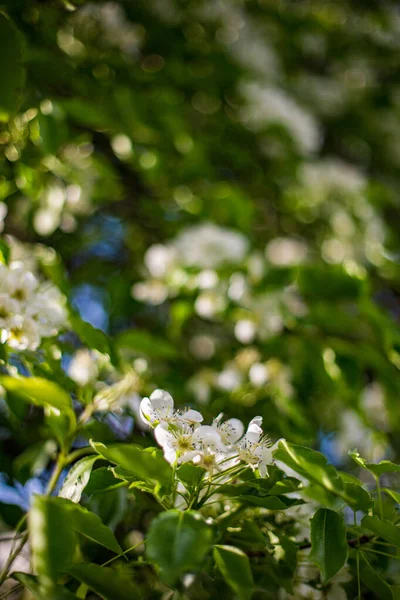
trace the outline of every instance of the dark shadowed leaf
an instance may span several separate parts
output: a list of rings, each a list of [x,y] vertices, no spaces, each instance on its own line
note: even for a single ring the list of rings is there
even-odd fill
[[[152,521],[146,543],[146,552],[148,559],[156,564],[160,569],[161,578],[168,584],[173,585],[178,580],[180,576],[189,571],[196,571],[201,568],[203,560],[211,547],[213,539],[213,531],[200,514],[193,511],[181,512],[177,510],[171,510],[161,514]]]
[[[387,520],[381,519],[377,516],[371,516],[365,515],[361,522],[361,526],[373,532],[396,546],[400,547],[400,527],[395,525]]]
[[[233,546],[221,545],[215,545],[213,551],[213,555],[217,566],[224,578],[226,582],[233,590],[240,600],[249,600],[253,593],[253,588],[254,584],[249,559],[243,551]]]
[[[158,337],[146,331],[133,329],[124,332],[119,335],[117,339],[117,345],[121,348],[127,348],[136,352],[139,354],[144,354],[150,357],[159,358],[172,358],[178,355],[175,347],[166,340]]]
[[[54,584],[42,586],[36,577],[22,572],[13,572],[12,577],[22,584],[30,593],[35,600],[76,600],[76,595],[61,585]]]
[[[361,580],[375,595],[374,597],[378,598],[382,600],[393,600],[393,593],[391,587],[387,583],[377,572],[370,564],[366,558],[365,553],[361,553],[362,559],[360,567]]]
[[[22,36],[10,20],[4,14],[0,13],[0,69],[2,74],[3,84],[0,88],[0,120],[7,120],[9,116],[15,114],[18,110],[21,101],[25,77],[25,73],[22,62],[23,58],[23,53]]]
[[[116,488],[120,487],[126,483],[120,479],[115,477],[113,473],[113,469],[109,467],[101,467],[91,472],[90,478],[87,484],[84,489],[85,494],[94,494],[106,492]]]
[[[338,513],[329,509],[319,509],[315,514],[311,520],[311,539],[312,547],[310,555],[310,559],[320,568],[322,580],[327,581],[338,571],[343,567],[347,559],[348,547],[346,539],[346,527],[342,516]]]
[[[67,571],[70,575],[86,585],[86,586],[105,600],[139,600],[141,597],[131,575],[128,573],[90,563],[85,563],[68,567]]]

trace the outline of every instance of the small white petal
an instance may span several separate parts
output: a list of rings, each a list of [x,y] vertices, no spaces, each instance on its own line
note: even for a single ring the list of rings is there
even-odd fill
[[[161,425],[157,425],[155,429],[154,433],[156,440],[160,446],[164,449],[166,447],[173,447],[174,443],[174,436],[166,429]]]
[[[221,447],[221,440],[219,432],[214,427],[210,426],[199,426],[193,434],[193,442],[201,442],[204,446],[217,447]]]
[[[250,421],[248,431],[254,425],[259,426],[257,427],[261,428],[263,419],[262,416],[256,416]]]
[[[261,476],[265,477],[267,473],[267,465],[272,464],[273,458],[271,449],[265,446],[261,446],[256,448],[254,452],[254,456],[259,458],[258,468]]]
[[[232,418],[223,423],[220,427],[221,433],[225,441],[229,444],[233,444],[239,440],[242,436],[244,432],[244,426],[242,422],[238,419]]]
[[[145,397],[146,398],[143,398],[140,404],[140,415],[142,419],[145,423],[149,423],[147,422],[153,423],[155,420],[155,412],[153,408],[152,404],[149,398]]]
[[[192,409],[188,409],[182,416],[181,414],[181,420],[191,424],[197,423],[201,423],[203,421],[203,417],[200,412],[197,411]]]
[[[183,454],[179,459],[179,463],[181,463],[188,462],[192,460],[199,454],[198,451],[194,451],[196,450],[192,451],[188,451]]]
[[[150,396],[150,399],[155,409],[159,408],[166,409],[168,408],[172,410],[174,406],[174,402],[172,397],[169,393],[165,391],[160,389],[155,389]]]
[[[169,464],[174,465],[176,462],[177,458],[177,454],[176,450],[172,447],[171,446],[167,446],[163,448],[165,461],[166,460]]]

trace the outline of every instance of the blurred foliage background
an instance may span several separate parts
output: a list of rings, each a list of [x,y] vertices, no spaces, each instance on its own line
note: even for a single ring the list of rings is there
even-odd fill
[[[137,398],[157,387],[168,389],[181,406],[198,405],[208,418],[222,412],[247,420],[260,413],[273,440],[283,437],[321,449],[335,465],[351,468],[346,452],[355,447],[369,460],[400,459],[399,225],[400,155],[400,14],[396,2],[225,0],[47,1],[1,0],[0,33],[2,84],[0,95],[0,208],[3,232],[17,259],[38,256],[42,270],[67,293],[75,314],[110,336],[115,353],[114,370],[129,364],[138,378],[136,394],[108,416],[98,415],[95,425],[97,440],[130,439],[143,435],[136,420]],[[25,450],[42,440],[35,414],[26,415],[23,424],[2,411],[3,471],[23,483],[33,473]],[[65,332],[59,339],[61,368],[52,376],[71,386],[65,373],[78,380],[87,361],[101,360],[85,352],[86,329],[74,322],[79,335]],[[93,341],[87,344],[107,354],[102,336]],[[103,381],[119,379],[107,369]],[[14,362],[23,371],[23,357]],[[13,520],[3,505],[4,519]],[[33,369],[45,368],[35,359]]]

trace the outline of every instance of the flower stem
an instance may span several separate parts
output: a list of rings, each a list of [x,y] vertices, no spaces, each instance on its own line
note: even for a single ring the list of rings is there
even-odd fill
[[[376,487],[378,498],[378,504],[379,508],[380,518],[383,519],[383,509],[382,496],[380,484],[380,480],[379,476],[377,476],[375,477],[376,481]]]
[[[96,453],[94,449],[90,446],[85,446],[85,447],[77,449],[68,454],[65,459],[64,464],[67,465],[74,462],[79,459],[88,455]]]
[[[51,495],[54,490],[56,486],[61,473],[65,465],[65,455],[61,451],[57,458],[55,466],[47,486],[46,491],[46,495]]]
[[[19,541],[13,552],[11,552],[8,558],[0,575],[0,587],[8,577],[10,569],[18,555],[19,555],[28,539],[29,534],[27,530],[22,536]],[[48,484],[46,491],[46,495],[50,496],[54,490],[57,484],[60,475],[65,465],[65,455],[61,451],[57,458],[56,463]]]

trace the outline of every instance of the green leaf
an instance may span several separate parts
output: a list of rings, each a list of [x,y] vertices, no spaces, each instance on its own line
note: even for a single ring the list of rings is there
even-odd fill
[[[319,509],[315,514],[311,520],[311,539],[312,547],[310,555],[310,559],[320,568],[322,579],[325,582],[341,569],[345,563],[347,558],[348,548],[346,537],[346,529],[343,517],[338,513],[329,509]]]
[[[318,484],[325,488],[329,491],[335,493],[344,491],[344,484],[335,468],[327,463],[327,460],[324,455],[307,447],[288,443],[285,441],[280,441],[278,448],[274,453],[275,459],[280,460],[296,472],[310,481]]]
[[[393,593],[391,588],[386,582],[371,566],[363,552],[360,553],[363,559],[360,566],[360,571],[361,579],[366,586],[381,600],[393,600]]]
[[[369,471],[376,477],[380,477],[382,475],[387,473],[391,473],[400,472],[400,466],[394,463],[389,460],[383,460],[378,463],[369,463],[363,458],[362,458],[358,452],[354,451],[355,452],[349,452],[349,456],[360,466]]]
[[[89,481],[84,489],[85,493],[90,495],[92,494],[103,493],[122,486],[126,484],[120,479],[116,478],[113,471],[110,467],[102,467],[97,469],[91,473]]]
[[[361,485],[353,483],[345,483],[345,493],[347,500],[347,502],[352,509],[356,511],[360,510],[366,512],[374,505],[374,501],[372,497]]]
[[[65,571],[65,567],[71,563],[78,541],[77,532],[118,554],[122,552],[122,550],[110,529],[104,525],[97,515],[78,505],[64,498],[41,496],[35,496],[29,518],[30,538],[34,565],[38,574],[43,581],[55,581],[60,573]]]
[[[364,292],[366,285],[364,280],[349,274],[340,266],[333,265],[322,269],[317,266],[311,266],[307,265],[299,268],[297,282],[301,293],[304,297],[309,298],[313,301],[320,300],[330,301],[358,299]]]
[[[238,501],[244,504],[252,505],[262,507],[271,510],[284,510],[298,504],[303,504],[303,501],[296,498],[290,498],[283,496],[269,496],[261,497],[248,495],[238,496]]]
[[[206,471],[201,467],[200,467],[188,462],[183,464],[179,466],[176,472],[177,478],[183,483],[190,488],[199,484],[204,475]]]
[[[249,560],[246,554],[241,550],[233,546],[221,545],[216,545],[213,550],[213,554],[215,562],[226,582],[233,590],[240,600],[249,600],[253,593],[254,583]]]
[[[25,72],[22,64],[23,56],[23,51],[22,36],[15,26],[4,14],[0,13],[0,70],[2,74],[3,84],[0,90],[0,120],[4,121],[17,112],[20,106],[25,78]]]
[[[377,516],[371,516],[365,515],[361,522],[361,526],[373,532],[379,536],[385,539],[396,546],[400,547],[400,528],[387,520],[381,519]]]
[[[29,403],[44,407],[49,406],[53,407],[60,411],[72,410],[72,402],[69,394],[55,383],[46,379],[37,377],[22,377],[0,376],[0,383],[6,390],[13,393],[25,401]]]
[[[36,495],[33,500],[32,506],[29,516],[29,523],[30,541],[33,563],[35,570],[45,585],[56,580],[58,576],[72,560],[76,545],[73,523],[73,515],[64,512],[59,502],[55,502],[53,498]]]
[[[78,123],[93,129],[103,131],[107,129],[114,128],[117,124],[114,120],[114,115],[112,110],[107,110],[107,107],[101,102],[83,100],[77,97],[68,98],[59,103],[73,119]]]
[[[381,490],[387,494],[398,504],[400,504],[400,493],[395,491],[388,488],[381,488]]]
[[[177,356],[177,351],[175,347],[163,338],[158,337],[144,330],[131,329],[123,332],[117,338],[117,345],[121,348],[126,348],[132,350],[141,355],[144,354],[152,358],[173,358]]]
[[[28,590],[35,600],[76,600],[76,595],[61,585],[52,584],[51,586],[42,586],[38,580],[38,578],[23,572],[13,572],[12,577],[22,584]]]
[[[104,458],[131,472],[137,477],[142,480],[153,480],[168,486],[172,480],[172,468],[165,460],[160,452],[156,451],[149,452],[137,446],[126,444],[118,444],[107,446],[100,443],[92,443],[93,448]]]
[[[96,328],[92,325],[81,318],[75,311],[71,310],[69,314],[69,320],[72,327],[83,342],[90,348],[98,350],[100,353],[109,355],[111,360],[114,364],[118,365],[119,359],[115,352],[110,339],[102,330]]]
[[[296,544],[289,538],[284,534],[278,531],[277,534],[278,537],[285,554],[285,561],[293,573],[297,566],[297,556],[298,548]]]
[[[171,510],[162,513],[153,520],[150,527],[146,544],[146,552],[148,559],[156,564],[160,569],[162,579],[169,585],[174,585],[181,575],[188,571],[199,570],[204,559],[211,547],[213,539],[213,531],[200,514],[194,511],[181,512],[177,510]]]
[[[10,256],[10,248],[9,246],[1,236],[0,238],[0,261],[4,264],[8,264]]]
[[[137,588],[133,582],[131,573],[120,571],[115,569],[106,567],[102,567],[96,564],[87,563],[71,566],[68,568],[67,573],[81,582],[105,600],[140,600],[141,597]]]
[[[56,108],[52,114],[45,115],[40,112],[37,117],[40,131],[40,139],[41,145],[45,154],[56,155],[59,149],[68,139],[68,131],[62,113]]]
[[[94,463],[101,457],[97,456],[86,456],[77,462],[72,466],[65,479],[58,495],[59,497],[68,499],[76,503],[79,502],[83,491],[89,481]]]
[[[27,403],[36,405],[44,408],[47,422],[62,446],[66,438],[76,428],[76,419],[70,395],[54,382],[38,377],[22,377],[0,376],[0,383],[8,392]]]
[[[69,500],[62,498],[57,498],[53,497],[48,499],[49,502],[58,502],[63,513],[71,517],[72,526],[75,532],[79,533],[105,547],[117,554],[123,551],[122,550],[110,528],[104,525],[99,516],[83,507]]]

